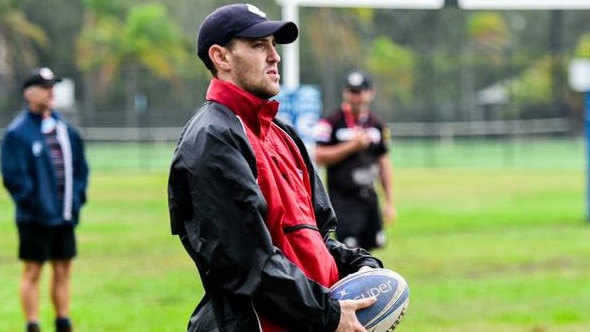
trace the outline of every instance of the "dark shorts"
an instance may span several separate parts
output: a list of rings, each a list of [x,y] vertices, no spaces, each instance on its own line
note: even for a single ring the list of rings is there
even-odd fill
[[[386,239],[382,228],[382,218],[378,203],[373,204],[351,199],[335,199],[333,196],[332,203],[336,213],[338,222],[336,230],[336,236],[339,241],[344,243],[349,247],[360,247],[369,250],[384,247]]]
[[[17,223],[19,238],[19,246],[18,257],[22,260],[44,262],[50,260],[67,260],[75,257],[77,253],[75,233],[73,225],[67,225],[50,227],[33,223]]]

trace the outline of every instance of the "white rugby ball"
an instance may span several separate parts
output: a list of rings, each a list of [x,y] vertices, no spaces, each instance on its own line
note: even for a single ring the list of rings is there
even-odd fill
[[[339,300],[358,299],[376,296],[377,301],[371,306],[357,311],[356,314],[361,324],[370,332],[382,332],[393,331],[402,318],[409,304],[409,287],[406,281],[401,275],[394,271],[388,269],[378,268],[374,268],[357,272],[349,275],[334,284],[330,289],[330,293],[332,297]]]

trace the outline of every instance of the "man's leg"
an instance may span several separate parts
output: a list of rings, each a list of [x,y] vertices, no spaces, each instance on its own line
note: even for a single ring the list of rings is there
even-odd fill
[[[37,323],[39,319],[39,288],[43,263],[32,261],[23,261],[23,271],[20,283],[20,294],[23,311],[27,323]]]
[[[52,260],[53,272],[51,282],[51,297],[57,318],[68,318],[70,314],[70,278],[72,266],[72,260]]]
[[[368,250],[372,250],[384,247],[386,243],[387,239],[385,231],[383,229],[383,222],[381,213],[378,203],[373,205],[368,205],[366,208],[366,224],[365,228],[363,232],[364,236],[363,241],[363,246]]]
[[[73,260],[76,255],[76,240],[73,225],[66,225],[54,228],[55,241],[53,243],[51,258],[51,262],[53,270],[51,281],[51,297],[55,312],[56,317],[55,324],[57,332],[72,332],[70,317],[70,283]]]
[[[55,322],[56,326],[56,331],[60,332],[63,331],[71,331],[71,324],[69,316],[70,314],[70,280],[72,265],[72,259],[64,259],[62,260],[52,260],[53,273],[51,280],[51,298],[55,310],[56,320]]]

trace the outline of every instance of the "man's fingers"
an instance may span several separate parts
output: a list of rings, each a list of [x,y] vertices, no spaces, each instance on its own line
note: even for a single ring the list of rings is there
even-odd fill
[[[356,310],[359,310],[368,307],[372,305],[377,301],[376,297],[368,297],[370,298],[359,299],[361,300],[356,300]]]

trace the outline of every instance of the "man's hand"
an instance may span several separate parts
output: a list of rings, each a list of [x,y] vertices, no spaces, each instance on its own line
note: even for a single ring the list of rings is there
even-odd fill
[[[382,209],[383,218],[386,225],[394,225],[397,220],[397,211],[394,205],[389,203],[385,203]]]
[[[355,128],[354,136],[352,140],[354,147],[354,152],[358,151],[363,150],[369,147],[371,143],[371,140],[363,128]]]
[[[359,268],[358,272],[359,272],[372,269],[372,267],[370,266],[363,266]]]
[[[358,300],[344,300],[340,301],[341,313],[340,321],[338,327],[335,332],[366,332],[366,329],[361,325],[356,316],[356,311],[373,305],[376,301],[376,297],[371,297]]]

